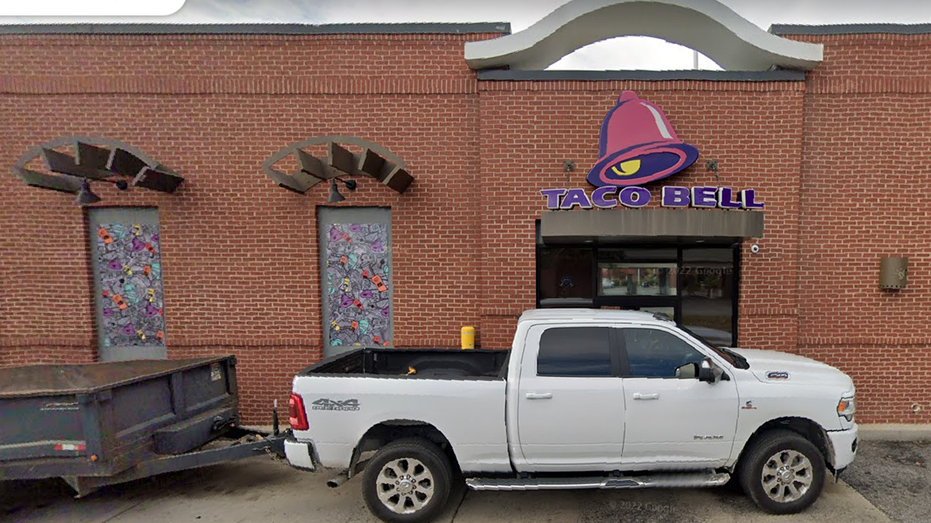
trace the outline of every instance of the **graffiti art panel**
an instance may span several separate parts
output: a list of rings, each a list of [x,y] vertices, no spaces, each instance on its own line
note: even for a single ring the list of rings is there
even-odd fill
[[[330,346],[390,346],[392,310],[389,290],[391,285],[388,238],[388,225],[384,223],[333,223],[327,232],[326,265],[327,293],[328,297],[329,341]]]
[[[103,328],[102,337],[104,346],[163,346],[165,327],[158,228],[154,225],[113,223],[101,225],[96,232],[96,255],[102,302]]]

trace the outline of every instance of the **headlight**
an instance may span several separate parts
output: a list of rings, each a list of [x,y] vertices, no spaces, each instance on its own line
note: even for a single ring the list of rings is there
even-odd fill
[[[855,396],[846,396],[841,398],[837,406],[837,413],[839,417],[843,417],[848,421],[853,421],[855,410]]]

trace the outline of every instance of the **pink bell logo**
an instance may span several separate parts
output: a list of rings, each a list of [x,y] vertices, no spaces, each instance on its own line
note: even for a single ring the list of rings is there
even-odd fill
[[[623,91],[619,97],[616,105],[607,114],[602,124],[599,147],[599,159],[587,176],[587,181],[596,187],[640,185],[667,177],[688,167],[698,159],[698,151],[695,147],[679,140],[661,108],[640,98],[632,91]]]

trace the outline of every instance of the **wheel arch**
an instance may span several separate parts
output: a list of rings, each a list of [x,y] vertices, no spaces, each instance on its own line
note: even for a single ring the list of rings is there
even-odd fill
[[[438,446],[445,454],[454,468],[458,470],[458,464],[453,447],[448,438],[434,425],[426,421],[410,419],[392,419],[380,422],[372,426],[362,435],[353,451],[350,462],[348,475],[351,477],[356,474],[358,465],[366,460],[361,459],[365,453],[375,451],[396,440],[412,437],[419,437],[430,441]]]
[[[760,425],[747,440],[736,461],[734,467],[740,462],[750,447],[764,434],[773,430],[790,430],[801,435],[814,444],[820,451],[829,470],[834,474],[834,449],[825,429],[818,423],[810,419],[802,417],[780,417],[768,421]]]

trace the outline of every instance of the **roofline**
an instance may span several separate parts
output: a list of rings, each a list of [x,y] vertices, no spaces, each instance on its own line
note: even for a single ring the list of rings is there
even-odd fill
[[[814,25],[778,24],[770,25],[769,32],[779,36],[786,35],[833,35],[856,34],[900,34],[904,35],[925,34],[931,34],[931,23],[912,24],[879,23],[866,23],[860,24]]]
[[[753,82],[789,81],[805,81],[805,71],[779,69],[768,71],[729,71],[695,70],[652,71],[638,70],[598,71],[544,70],[540,71],[518,70],[488,69],[477,72],[478,81],[548,81],[571,80],[596,81],[605,80],[627,80],[652,81],[675,80],[728,81]]]
[[[233,24],[172,24],[150,23],[128,24],[30,24],[0,25],[0,35],[170,35],[322,35],[345,34],[440,34],[511,33],[510,22],[483,22],[481,23],[369,23],[347,24],[259,24],[255,23]]]

